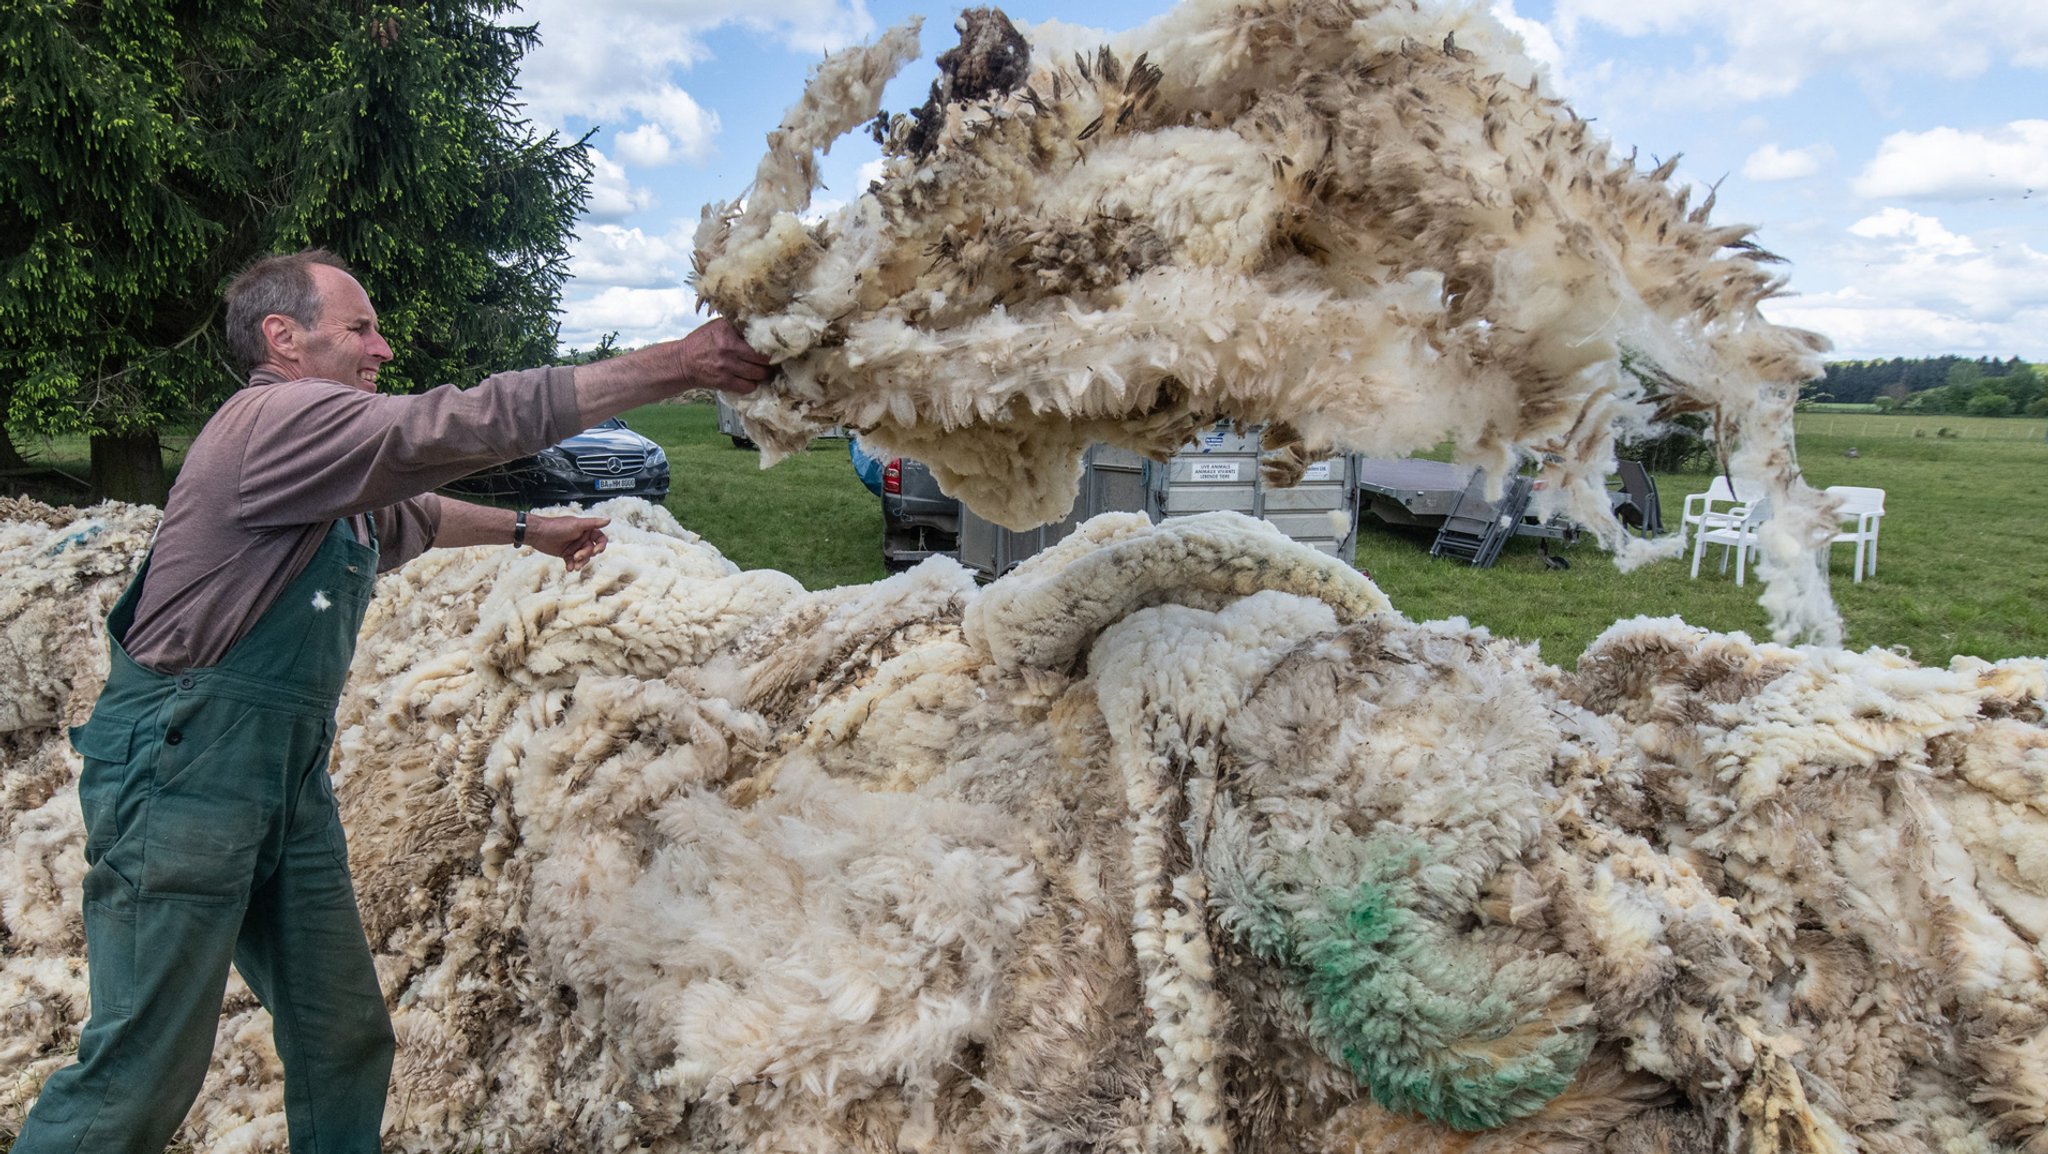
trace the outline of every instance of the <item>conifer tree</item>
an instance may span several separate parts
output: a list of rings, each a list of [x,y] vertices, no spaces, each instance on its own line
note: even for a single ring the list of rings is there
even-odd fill
[[[408,390],[542,361],[552,355],[568,239],[588,183],[587,148],[532,129],[516,105],[517,63],[536,41],[535,29],[497,23],[513,6],[504,0],[371,3],[318,0],[10,0],[0,18],[0,379],[6,423],[22,433],[91,435],[95,487],[107,495],[161,501],[160,429],[201,418],[240,382],[225,354],[217,302],[232,272],[262,253],[324,244],[350,262],[376,303],[397,356],[380,379],[383,389]]]

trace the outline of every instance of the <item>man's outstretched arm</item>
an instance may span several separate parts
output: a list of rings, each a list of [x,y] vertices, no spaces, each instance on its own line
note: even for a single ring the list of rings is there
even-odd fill
[[[609,359],[576,366],[575,395],[584,425],[588,426],[641,405],[653,403],[697,387],[745,395],[775,371],[767,359],[750,347],[730,320],[716,317],[682,338],[646,346]]]
[[[576,570],[605,548],[608,540],[603,531],[610,518],[566,515],[529,515],[526,520],[523,544],[564,561],[570,571]],[[440,506],[440,525],[431,547],[452,548],[473,545],[514,543],[518,517],[512,510],[475,504],[437,495]]]

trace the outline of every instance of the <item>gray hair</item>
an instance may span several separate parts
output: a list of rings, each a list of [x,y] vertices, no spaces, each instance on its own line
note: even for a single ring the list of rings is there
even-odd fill
[[[348,266],[326,248],[309,248],[296,253],[267,255],[250,264],[234,278],[225,291],[226,312],[225,329],[228,349],[245,374],[269,359],[269,348],[262,330],[262,320],[271,314],[286,316],[309,328],[317,322],[321,302],[309,267],[319,263],[348,273]]]

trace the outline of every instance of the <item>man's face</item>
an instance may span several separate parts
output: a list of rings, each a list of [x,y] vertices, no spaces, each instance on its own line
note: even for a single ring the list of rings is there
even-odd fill
[[[310,269],[320,300],[319,314],[310,329],[287,319],[289,329],[272,342],[273,359],[288,375],[288,379],[321,378],[334,380],[374,393],[377,372],[394,354],[377,329],[376,313],[361,285],[345,272],[327,265],[313,265]]]

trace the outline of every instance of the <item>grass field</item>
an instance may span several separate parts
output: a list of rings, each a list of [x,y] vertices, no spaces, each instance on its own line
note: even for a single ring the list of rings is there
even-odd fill
[[[1849,438],[1849,443],[1887,439],[1958,439],[2048,443],[2048,420],[2037,418],[1999,418],[1956,415],[1880,414],[1875,412],[1829,411],[1816,406],[1816,411],[1801,412],[1797,418],[1800,434]]]
[[[2038,437],[1934,437],[1876,437],[1840,431],[1835,422],[1903,423],[1917,421],[2027,428],[2027,420],[1890,417],[1805,413],[1798,417],[1802,463],[1812,483],[1873,485],[1888,490],[1878,573],[1858,585],[1850,581],[1848,546],[1833,551],[1834,590],[1853,647],[1900,646],[1924,663],[1943,664],[1958,653],[1989,658],[2048,654],[2048,443]],[[1570,569],[1548,569],[1532,540],[1515,540],[1492,570],[1476,570],[1427,557],[1428,537],[1386,528],[1368,516],[1360,532],[1357,558],[1406,615],[1418,618],[1462,616],[1499,634],[1540,643],[1546,659],[1569,667],[1592,639],[1618,618],[1675,615],[1707,629],[1767,635],[1756,583],[1738,589],[1710,552],[1699,580],[1688,579],[1689,558],[1661,561],[1625,575],[1590,541],[1562,550]],[[856,481],[842,441],[826,440],[768,470],[716,432],[713,405],[655,405],[626,415],[630,425],[665,445],[672,463],[671,512],[744,568],[780,568],[813,589],[882,578],[880,503]],[[1677,526],[1684,495],[1707,487],[1707,474],[1657,476],[1665,520]],[[83,470],[83,446],[47,445],[44,458]]]
[[[1859,584],[1850,580],[1850,546],[1836,547],[1831,564],[1832,586],[1852,647],[1902,646],[1923,663],[1942,664],[1958,653],[1990,658],[2048,654],[2048,485],[2048,444],[1951,440],[1857,441],[1859,457],[1845,458],[1851,439],[1801,431],[1801,463],[1811,483],[1868,485],[1887,489],[1887,514],[1882,522],[1879,571]],[[1358,558],[1405,614],[1430,618],[1461,615],[1500,634],[1539,641],[1548,660],[1569,666],[1606,624],[1635,615],[1678,616],[1698,626],[1766,637],[1767,625],[1754,582],[1739,589],[1717,570],[1718,550],[1709,549],[1699,580],[1688,578],[1690,554],[1623,574],[1589,541],[1565,551],[1570,570],[1547,569],[1533,541],[1513,541],[1494,570],[1473,570],[1428,558],[1428,538],[1370,527],[1361,530]],[[1685,494],[1707,488],[1707,474],[1657,476],[1665,522],[1677,526]]]
[[[861,485],[851,468],[846,441],[816,440],[808,451],[762,471],[756,452],[738,449],[716,430],[716,409],[712,404],[653,405],[625,414],[629,426],[663,445],[671,462],[671,489],[666,505],[683,525],[700,534],[742,568],[775,568],[789,573],[810,589],[876,580],[884,576],[881,560],[882,522],[879,500]]]
[[[1877,575],[1852,583],[1849,546],[1833,551],[1834,590],[1853,647],[1902,646],[1924,663],[1944,663],[1959,652],[1993,659],[2048,651],[2048,442],[2010,438],[1861,438],[1827,432],[1828,414],[1799,416],[1801,461],[1813,485],[1868,484],[1888,490]],[[1689,555],[1622,574],[1590,541],[1561,551],[1572,568],[1549,569],[1532,540],[1514,541],[1493,570],[1475,570],[1428,557],[1428,538],[1387,528],[1367,517],[1356,558],[1410,617],[1460,616],[1504,635],[1540,642],[1547,660],[1569,665],[1606,626],[1626,617],[1676,615],[1702,627],[1768,636],[1755,582],[1738,589],[1710,550],[1698,581],[1688,579]],[[628,415],[629,423],[669,447],[675,482],[667,505],[680,519],[745,567],[774,567],[790,572],[810,588],[881,578],[879,504],[855,481],[841,441],[818,441],[809,452],[766,471],[717,433],[711,405],[654,406]],[[1677,525],[1685,494],[1706,488],[1708,475],[1658,476],[1666,523]],[[1984,426],[2027,422],[1973,419]]]

